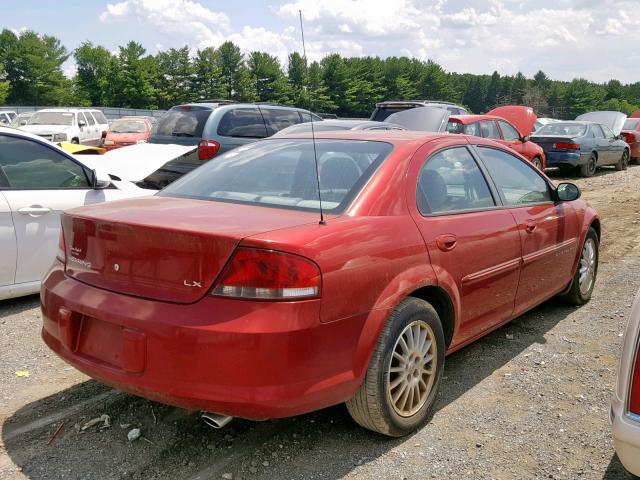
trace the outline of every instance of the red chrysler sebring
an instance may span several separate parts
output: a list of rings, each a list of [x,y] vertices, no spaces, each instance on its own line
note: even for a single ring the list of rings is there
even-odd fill
[[[348,132],[323,132],[314,143],[308,136],[274,138],[237,148],[191,172],[152,197],[83,207],[63,214],[59,254],[42,285],[43,339],[58,355],[88,375],[114,387],[156,401],[209,412],[220,426],[232,416],[255,419],[291,416],[345,402],[356,423],[392,437],[406,434],[426,423],[442,378],[445,357],[553,296],[562,295],[579,306],[590,299],[597,272],[600,223],[594,210],[580,198],[579,188],[566,182],[557,187],[521,156],[495,142],[474,136],[404,132]],[[320,199],[325,219],[320,223]]]

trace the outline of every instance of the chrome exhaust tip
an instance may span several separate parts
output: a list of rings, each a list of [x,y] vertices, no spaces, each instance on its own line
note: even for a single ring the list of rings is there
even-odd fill
[[[208,412],[204,412],[200,415],[204,423],[209,426],[216,429],[220,429],[226,426],[234,417]]]

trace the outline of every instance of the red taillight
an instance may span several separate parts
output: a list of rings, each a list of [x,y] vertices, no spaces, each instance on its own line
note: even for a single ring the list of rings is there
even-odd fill
[[[563,150],[580,150],[580,144],[573,143],[569,142],[560,142],[552,144],[554,149]]]
[[[636,138],[634,134],[630,132],[622,132],[622,135],[625,141],[630,144],[636,142]]]
[[[318,297],[320,293],[321,274],[318,266],[310,260],[300,256],[276,251],[248,248],[238,248],[229,263],[213,291],[212,295],[250,299],[273,300],[293,300]]]
[[[640,343],[636,355],[635,361],[631,378],[631,382],[630,399],[629,406],[630,412],[635,414],[640,415]]]
[[[56,259],[63,263],[63,264],[66,263],[66,252],[65,245],[64,236],[62,228],[60,230],[58,249],[56,256]]]
[[[106,138],[108,132],[106,131],[102,131],[101,137],[102,139]]]
[[[208,160],[214,157],[218,152],[220,148],[220,144],[218,142],[211,140],[200,140],[198,147],[198,156],[199,160]]]

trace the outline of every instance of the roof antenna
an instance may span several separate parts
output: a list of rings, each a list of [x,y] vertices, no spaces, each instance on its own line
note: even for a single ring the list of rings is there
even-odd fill
[[[302,13],[299,9],[299,14],[303,51],[304,56],[307,88],[309,89],[309,101],[312,139],[314,156],[319,205],[320,215],[319,225],[326,225],[324,218],[322,204],[320,183],[318,161],[317,155],[315,135],[313,115],[313,108],[312,93],[309,87],[310,87],[309,69],[307,60],[305,43],[303,26]]]

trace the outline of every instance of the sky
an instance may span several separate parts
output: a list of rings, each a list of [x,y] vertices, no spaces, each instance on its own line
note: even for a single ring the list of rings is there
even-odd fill
[[[85,39],[115,51],[130,40],[138,41],[151,53],[170,48],[188,45],[192,51],[209,46],[216,47],[228,39],[238,44],[245,53],[255,50],[266,51],[280,58],[284,66],[289,52],[302,50],[298,14],[302,10],[308,56],[313,60],[335,51],[344,56],[407,56],[436,61],[448,71],[463,73],[490,74],[494,71],[511,75],[520,71],[530,78],[540,69],[553,79],[568,80],[579,77],[601,82],[616,78],[624,83],[640,82],[640,0],[261,0],[59,0],[53,4],[47,0],[0,0],[0,27],[19,31],[26,28],[55,36],[71,51]],[[72,59],[63,66],[67,75],[73,74],[74,66]]]

